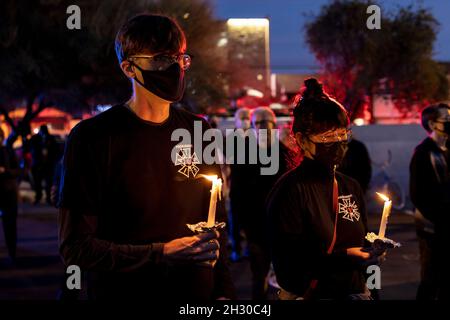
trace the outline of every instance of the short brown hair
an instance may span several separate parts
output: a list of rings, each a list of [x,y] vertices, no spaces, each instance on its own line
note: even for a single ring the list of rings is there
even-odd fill
[[[167,16],[155,14],[140,14],[130,19],[121,27],[116,36],[115,43],[115,49],[117,57],[120,63],[124,60],[133,55],[145,52],[157,53],[164,52],[176,53],[180,51],[184,51],[186,47],[186,39],[183,31],[175,20]]]
[[[444,103],[438,103],[440,104],[431,105],[422,110],[421,117],[421,121],[423,128],[429,133],[433,132],[432,131],[432,130],[429,126],[429,121],[431,121],[435,122],[439,116],[439,110],[443,109],[447,109],[446,110],[450,108],[450,106]]]

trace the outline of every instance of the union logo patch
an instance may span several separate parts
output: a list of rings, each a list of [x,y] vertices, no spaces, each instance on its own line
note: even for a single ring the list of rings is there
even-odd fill
[[[191,176],[195,178],[200,169],[197,166],[200,162],[195,152],[191,155],[191,149],[192,145],[177,145],[176,148],[178,149],[176,155],[175,166],[181,166],[181,168],[177,171],[188,178]]]
[[[359,209],[355,201],[352,200],[352,195],[344,195],[346,196],[341,196],[337,199],[339,199],[339,214],[343,214],[341,218],[346,219],[352,222],[354,222],[354,220],[359,221],[360,217],[360,214]]]

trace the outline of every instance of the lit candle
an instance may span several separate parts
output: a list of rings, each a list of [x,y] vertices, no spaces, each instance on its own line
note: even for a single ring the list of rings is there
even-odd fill
[[[209,176],[205,175],[202,176],[212,182],[211,194],[210,201],[209,211],[208,214],[207,227],[213,227],[215,224],[216,207],[217,203],[217,199],[221,200],[222,180],[216,175]]]
[[[378,195],[385,201],[384,204],[382,217],[380,225],[379,234],[378,233],[379,238],[385,238],[385,234],[388,220],[392,207],[392,201],[385,195],[377,192]]]

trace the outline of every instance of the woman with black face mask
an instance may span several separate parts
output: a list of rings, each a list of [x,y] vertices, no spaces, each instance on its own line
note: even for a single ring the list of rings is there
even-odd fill
[[[383,254],[371,250],[365,240],[367,229],[365,204],[362,190],[356,181],[336,171],[345,154],[350,136],[348,115],[342,105],[327,95],[316,79],[309,79],[304,82],[306,88],[297,101],[294,111],[293,132],[303,155],[303,160],[299,166],[282,177],[269,196],[267,204],[268,208],[273,264],[281,290],[279,295],[280,299],[370,299],[370,294],[366,288],[365,273],[367,265],[378,264]]]

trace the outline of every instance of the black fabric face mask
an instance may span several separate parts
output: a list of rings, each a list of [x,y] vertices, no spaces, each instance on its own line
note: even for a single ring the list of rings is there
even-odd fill
[[[448,121],[446,122],[444,122],[444,130],[443,130],[446,134],[450,136],[450,122]]]
[[[153,71],[145,70],[133,63],[136,68],[140,70],[144,81],[144,84],[135,77],[136,81],[150,92],[163,99],[168,101],[175,102],[179,101],[183,96],[185,89],[185,80],[184,75],[185,71],[181,69],[180,64],[175,63],[165,70],[159,70]]]
[[[332,169],[335,165],[339,166],[342,162],[348,149],[348,142],[333,142],[331,143],[315,143],[316,151],[314,155],[314,159],[321,163],[325,166]]]

